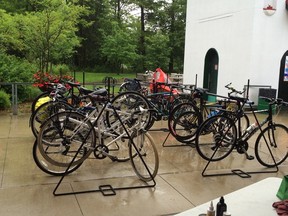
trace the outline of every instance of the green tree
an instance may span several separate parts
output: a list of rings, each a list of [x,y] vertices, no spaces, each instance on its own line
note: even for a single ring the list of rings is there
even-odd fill
[[[20,33],[21,32],[17,31],[15,23],[12,16],[5,11],[0,9],[0,51],[5,51],[15,49],[21,49],[21,44],[18,39],[20,34]]]
[[[161,33],[157,33],[146,38],[146,50],[145,61],[148,68],[148,69],[153,70],[158,67],[164,68],[166,69],[169,62],[170,49],[168,45],[169,43],[169,38],[168,36]]]
[[[121,70],[121,66],[126,65],[127,67],[131,66],[131,63],[134,63],[138,58],[139,57],[136,52],[136,45],[135,38],[131,35],[133,35],[133,32],[128,28],[125,29],[120,27],[119,23],[115,22],[114,21],[112,30],[112,34],[108,35],[106,35],[101,49],[102,55],[103,55],[107,58],[107,62],[112,65],[113,70],[118,72]]]
[[[81,15],[85,12],[85,8],[71,3],[66,3],[61,0],[44,0],[39,3],[42,9],[41,11],[31,12],[24,14],[20,14],[16,17],[19,31],[22,33],[19,39],[21,40],[24,47],[26,58],[30,60],[37,60],[40,71],[50,71],[52,64],[62,62],[66,59],[70,58],[74,52],[74,48],[80,44],[80,39],[76,34],[77,29],[78,31],[77,25],[81,19]]]
[[[81,6],[89,8],[89,13],[82,17],[88,23],[91,25],[87,25],[82,22],[78,25],[80,30],[76,33],[79,37],[83,38],[79,47],[77,47],[77,51],[74,55],[74,64],[79,68],[86,69],[90,69],[95,67],[100,66],[105,64],[105,60],[101,54],[100,49],[105,36],[105,35],[109,35],[112,29],[111,22],[113,22],[113,17],[112,10],[110,7],[108,0],[84,0],[80,2]]]

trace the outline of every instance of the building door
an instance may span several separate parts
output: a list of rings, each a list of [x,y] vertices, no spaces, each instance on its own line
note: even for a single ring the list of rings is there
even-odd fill
[[[217,92],[218,73],[218,67],[219,59],[217,51],[214,49],[210,49],[207,53],[205,58],[204,73],[203,88],[205,88],[209,90],[209,92],[216,94]],[[208,100],[215,100],[215,97],[208,97]]]
[[[284,101],[288,101],[288,51],[286,51],[281,60],[280,69],[279,79],[278,88],[278,97],[283,99]]]

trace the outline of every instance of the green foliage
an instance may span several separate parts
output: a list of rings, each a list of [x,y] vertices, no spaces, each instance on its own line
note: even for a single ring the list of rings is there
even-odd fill
[[[85,8],[77,5],[66,3],[61,0],[44,0],[38,3],[41,10],[34,12],[30,12],[23,15],[19,14],[15,17],[16,23],[17,21],[19,31],[22,33],[19,39],[22,43],[24,47],[24,51],[26,58],[30,59],[31,61],[37,59],[41,71],[49,71],[49,64],[54,63],[59,63],[71,57],[74,52],[74,48],[80,45],[80,39],[77,37],[76,32],[78,30],[77,25],[80,21],[81,14],[85,13]]]
[[[65,64],[56,64],[58,65],[54,65],[52,69],[53,73],[53,74],[60,75],[71,75],[71,70],[69,66]]]
[[[32,80],[32,74],[35,73],[37,67],[26,60],[21,59],[17,57],[5,54],[2,52],[0,52],[0,82],[31,82]]]
[[[0,51],[15,55],[33,64],[37,63],[37,70],[48,72],[59,73],[58,65],[67,65],[81,71],[88,69],[111,72],[142,72],[147,69],[154,69],[159,66],[169,72],[174,70],[181,71],[183,67],[185,34],[186,0],[96,0],[11,0],[1,0],[0,5]],[[15,73],[10,76],[17,77]],[[13,79],[4,77],[8,80]]]
[[[9,108],[11,107],[11,103],[9,97],[10,97],[9,94],[8,95],[5,91],[1,90],[0,91],[0,109],[4,109]]]
[[[152,35],[151,36],[146,38],[146,45],[147,43],[146,50],[146,54],[145,58],[146,64],[150,70],[154,70],[158,67],[165,69],[166,69],[169,63],[169,57],[171,49],[168,45],[169,41],[169,39],[166,35],[159,33],[158,34]]]
[[[33,73],[35,73],[37,67],[26,60],[13,56],[5,54],[0,52],[0,82],[9,83],[16,83],[14,82],[20,83],[25,82],[29,83],[32,82],[32,77]],[[27,96],[26,87],[21,85],[18,85],[18,97],[19,101],[23,101],[26,96]],[[3,85],[2,87],[7,93],[12,94],[12,89],[11,85]]]
[[[6,11],[0,9],[0,51],[6,51],[10,49],[14,50],[15,49],[21,50],[21,45],[19,42],[18,38],[21,32],[17,31],[13,16],[10,16],[12,15],[6,13]]]
[[[18,86],[21,88],[18,90],[18,94],[19,94],[21,90],[22,91],[20,95],[22,96],[19,98],[19,102],[31,102],[41,93],[42,93],[39,88],[36,88],[30,85],[26,85],[24,86]]]
[[[103,56],[107,58],[108,62],[114,66],[115,71],[120,71],[121,69],[121,65],[123,66],[124,65],[129,66],[139,58],[138,54],[136,52],[136,43],[135,39],[130,36],[133,34],[130,29],[126,28],[126,29],[121,28],[117,22],[113,23],[113,29],[112,34],[106,36],[104,42],[103,42],[101,51]]]

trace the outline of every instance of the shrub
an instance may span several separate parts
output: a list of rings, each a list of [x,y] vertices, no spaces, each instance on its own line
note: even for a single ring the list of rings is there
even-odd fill
[[[0,91],[0,109],[6,109],[11,107],[10,97],[9,94],[8,95],[5,91],[1,90]]]
[[[24,86],[25,89],[23,94],[23,98],[19,100],[20,104],[22,102],[31,102],[42,92],[39,89],[34,87],[35,86],[29,85]]]

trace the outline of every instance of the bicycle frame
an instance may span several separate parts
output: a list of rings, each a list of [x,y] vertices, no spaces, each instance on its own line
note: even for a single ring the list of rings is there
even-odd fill
[[[132,118],[136,115],[141,118],[141,115],[146,114],[144,113],[149,111],[147,110],[142,110],[142,112],[138,113],[132,112],[134,113],[125,112],[117,110],[109,103],[106,103],[101,109],[99,113],[98,112],[99,107],[96,108],[86,117],[84,121],[80,121],[76,119],[70,118],[68,117],[70,121],[77,124],[78,125],[73,131],[73,133],[70,138],[73,139],[74,135],[75,135],[84,128],[86,129],[89,128],[87,122],[91,121],[94,126],[94,129],[97,134],[97,139],[101,145],[102,136],[103,137],[109,137],[113,139],[108,143],[104,146],[108,146],[117,141],[121,139],[125,136],[130,136],[133,131],[142,129],[141,125],[141,121],[139,121],[135,124],[130,127],[125,129],[126,128],[122,126],[126,123]],[[119,121],[112,123],[110,127],[106,126],[104,121],[101,121],[101,117],[102,118],[105,111],[112,111],[122,118],[119,118]],[[118,128],[118,127],[123,127],[123,129],[123,133],[117,134],[113,133],[114,130]],[[104,155],[109,157],[110,159],[115,160],[115,157],[105,152],[100,152]],[[91,150],[95,150],[98,146],[96,144],[95,147]],[[97,116],[96,118],[93,116]],[[87,138],[89,135],[88,133]]]

